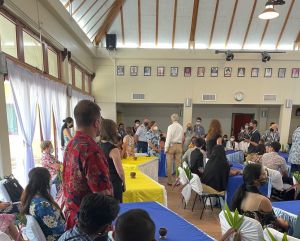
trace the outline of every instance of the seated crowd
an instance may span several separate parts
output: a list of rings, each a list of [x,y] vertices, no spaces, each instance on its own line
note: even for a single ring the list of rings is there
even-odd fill
[[[179,123],[177,113],[171,116],[172,123],[165,134],[160,131],[156,122],[146,118],[141,125],[139,120],[135,120],[133,127],[126,127],[121,122],[118,126],[114,121],[101,118],[100,109],[94,102],[83,100],[75,106],[74,113],[77,128],[76,133],[72,135],[73,119],[67,118],[62,129],[62,142],[64,149],[64,157],[63,166],[53,155],[53,147],[50,141],[41,143],[42,155],[42,167],[37,167],[31,170],[28,175],[29,181],[21,197],[21,208],[14,212],[33,216],[39,225],[47,241],[91,240],[106,241],[155,241],[155,224],[147,212],[139,209],[134,209],[119,215],[123,192],[126,191],[126,182],[122,162],[122,158],[135,158],[135,152],[140,152],[161,158],[167,158],[167,185],[174,185],[174,180],[171,172],[171,168],[175,160],[177,168],[185,162],[192,172],[200,178],[204,192],[212,193],[224,196],[230,175],[243,174],[243,183],[235,192],[232,203],[228,204],[232,210],[237,209],[239,213],[258,220],[263,225],[285,232],[289,229],[287,221],[277,218],[274,213],[270,199],[260,193],[259,188],[267,182],[269,175],[273,187],[272,192],[273,196],[281,200],[295,200],[295,190],[285,159],[278,154],[281,148],[277,124],[273,123],[262,137],[257,128],[258,123],[254,120],[242,127],[237,139],[232,135],[228,141],[227,135],[223,135],[221,124],[218,120],[212,120],[207,135],[201,123],[201,118],[197,117],[195,126],[188,122],[185,132]],[[245,155],[245,166],[242,172],[231,167],[232,163],[227,160],[226,150],[242,150]],[[18,239],[17,230],[11,224],[6,230],[14,240]],[[0,214],[9,204],[0,202]],[[52,193],[53,186],[56,192]],[[299,237],[296,231],[294,236]]]

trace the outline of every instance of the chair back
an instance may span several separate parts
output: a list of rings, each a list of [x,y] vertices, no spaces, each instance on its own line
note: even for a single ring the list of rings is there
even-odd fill
[[[178,167],[179,176],[178,176],[180,184],[182,185],[186,185],[189,181],[187,176],[186,173],[182,167]]]
[[[273,236],[274,236],[276,240],[281,241],[283,237],[284,234],[272,228],[268,228],[268,229]],[[269,235],[267,229],[265,229],[263,230],[264,238],[267,241],[272,241],[272,239]],[[300,241],[300,239],[290,236],[287,236],[287,240],[290,241]]]
[[[38,223],[33,216],[29,215],[26,215],[27,222],[25,227],[24,232],[26,236],[29,240],[30,241],[46,241],[46,238],[40,227]]]
[[[246,241],[259,241],[263,240],[264,235],[263,234],[263,230],[261,225],[258,221],[248,217],[244,217],[244,220],[240,228],[241,240]],[[228,223],[225,217],[224,212],[225,211],[221,211],[219,215],[220,222],[221,226],[222,234],[223,236],[231,227]],[[227,240],[233,241],[233,237],[232,237]]]
[[[192,176],[193,176],[190,182],[192,190],[196,192],[197,194],[202,195],[203,189],[201,181],[198,175],[193,173],[192,172]]]
[[[272,187],[279,191],[282,191],[283,189],[283,185],[282,176],[280,172],[279,171],[267,168],[268,173],[271,180]]]

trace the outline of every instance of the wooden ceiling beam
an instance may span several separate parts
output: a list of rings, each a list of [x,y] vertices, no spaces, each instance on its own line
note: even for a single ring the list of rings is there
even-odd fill
[[[88,22],[87,20],[83,26],[82,25],[83,30],[88,24],[98,13],[104,6],[108,1],[109,0],[105,0],[103,4],[102,2],[102,4],[95,12],[88,20]],[[110,7],[111,9],[112,4]]]
[[[252,22],[253,18],[257,3],[257,0],[254,0],[252,9],[248,23],[246,31],[243,42],[242,47],[243,50],[246,42]]]
[[[100,45],[99,44],[101,40],[108,30],[112,24],[116,17],[120,11],[120,10],[123,5],[125,0],[115,0],[115,1],[112,5],[112,6],[105,19],[103,22],[103,23],[96,35],[94,41],[96,45]]]
[[[159,0],[156,0],[156,25],[155,40],[155,46],[157,46],[158,42],[158,33],[159,17]]]
[[[120,10],[121,25],[121,29],[122,39],[122,44],[125,45],[125,37],[124,28],[124,24],[123,9],[123,5]]]
[[[194,0],[193,10],[191,26],[190,35],[189,44],[189,48],[195,48],[195,35],[197,24],[198,11],[199,5],[199,0]]]
[[[106,16],[107,13],[111,10],[112,6],[112,4],[100,17],[99,19],[98,17],[98,19],[94,24],[86,33],[87,34],[92,30],[93,30],[96,25],[102,20],[104,16]],[[91,39],[95,38],[94,37],[97,33],[97,31],[96,31]]]
[[[172,38],[172,48],[174,48],[175,42],[176,26],[177,10],[177,0],[174,0],[174,10],[173,19],[173,23]]]
[[[66,4],[65,3],[64,7],[67,8],[71,5],[74,0],[68,0]]]
[[[280,42],[286,27],[288,21],[292,10],[295,2],[295,0],[292,0],[287,14],[282,28],[276,43],[276,50],[278,47]]]
[[[72,14],[72,16],[76,14],[86,1],[87,0],[83,0],[81,3],[75,10]]]
[[[141,0],[138,0],[138,47],[141,47]]]
[[[95,0],[92,4],[85,12],[78,20],[77,22],[80,22],[81,19],[84,18],[84,17],[91,9],[98,1],[99,0]]]
[[[235,0],[235,3],[232,15],[230,24],[226,40],[225,44],[225,48],[227,48],[228,42],[230,38],[233,24],[235,18],[237,6],[238,4],[238,0]]]
[[[270,21],[271,20],[267,20],[265,24],[264,30],[262,34],[259,46],[261,47],[262,44],[266,34]]]
[[[216,0],[216,4],[215,9],[213,22],[210,35],[209,44],[209,48],[210,48],[212,43],[214,32],[215,26],[217,15],[219,4],[219,0]]]
[[[300,48],[300,31],[299,31],[295,41],[294,44],[294,50],[299,50]]]

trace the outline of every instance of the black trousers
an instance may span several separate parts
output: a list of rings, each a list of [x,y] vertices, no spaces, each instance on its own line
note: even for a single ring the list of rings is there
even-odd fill
[[[141,153],[147,153],[148,151],[148,144],[147,142],[139,141],[137,143],[137,153],[143,152]]]
[[[123,197],[122,199],[123,193],[123,185],[122,181],[119,177],[119,176],[117,177],[111,177],[111,181],[113,188],[114,198],[118,200],[121,204],[123,201]]]

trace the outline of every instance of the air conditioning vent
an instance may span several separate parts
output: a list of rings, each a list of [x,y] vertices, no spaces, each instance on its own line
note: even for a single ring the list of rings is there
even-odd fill
[[[133,93],[132,96],[132,100],[144,100],[145,98],[145,94],[137,93]]]
[[[216,94],[202,94],[202,101],[216,101]]]
[[[271,102],[276,102],[277,100],[277,95],[266,94],[265,96],[264,94],[264,101]]]

